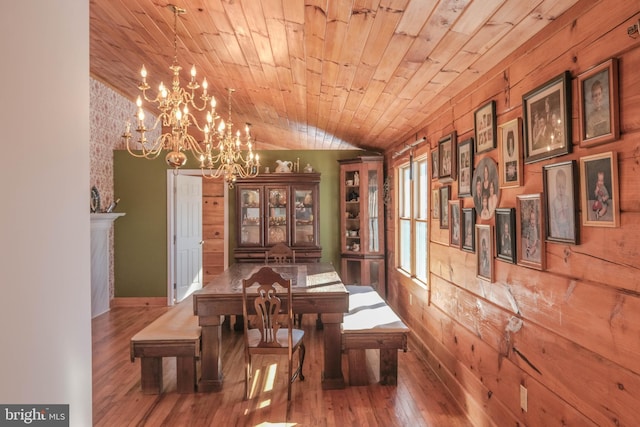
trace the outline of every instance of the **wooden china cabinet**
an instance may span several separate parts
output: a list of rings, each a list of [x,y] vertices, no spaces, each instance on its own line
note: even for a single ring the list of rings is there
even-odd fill
[[[384,222],[383,187],[383,156],[361,156],[354,159],[339,160],[340,168],[340,205],[341,219],[340,223],[341,255],[341,279],[346,284],[372,285],[382,296],[385,296],[385,245]]]
[[[260,174],[256,178],[241,179],[236,183],[237,245],[234,255],[237,262],[264,262],[266,251],[276,243],[283,242],[295,251],[296,262],[318,262],[321,257],[321,248],[319,244],[319,195],[320,173],[270,173]]]

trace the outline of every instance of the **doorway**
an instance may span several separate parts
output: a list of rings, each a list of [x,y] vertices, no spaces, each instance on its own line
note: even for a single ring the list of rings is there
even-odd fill
[[[211,180],[203,179],[200,170],[180,170],[176,173],[171,169],[167,173],[167,216],[168,256],[167,301],[168,305],[173,305],[205,285],[210,279],[228,267],[228,218],[227,206],[228,190],[223,180]]]

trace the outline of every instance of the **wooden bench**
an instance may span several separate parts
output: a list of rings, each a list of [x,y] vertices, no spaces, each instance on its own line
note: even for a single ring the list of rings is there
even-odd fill
[[[365,350],[370,349],[380,349],[380,383],[387,385],[397,385],[397,372],[398,350],[407,351],[407,337],[410,330],[371,286],[345,286],[349,292],[349,313],[344,316],[342,327],[342,350],[347,352],[350,385],[364,385],[368,383]]]
[[[188,297],[170,309],[132,337],[130,343],[131,362],[134,362],[136,357],[141,358],[141,387],[144,394],[158,394],[162,392],[163,386],[163,374],[162,357],[176,357],[177,387],[177,393],[194,393],[197,382],[197,376],[196,361],[200,358],[201,342],[201,329],[198,323],[198,317],[194,315],[193,302],[192,298]]]

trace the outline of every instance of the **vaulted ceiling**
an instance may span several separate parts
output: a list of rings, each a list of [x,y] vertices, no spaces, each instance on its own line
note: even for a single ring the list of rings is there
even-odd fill
[[[177,20],[177,55],[185,82],[192,64],[196,65],[199,80],[206,75],[210,91],[218,100],[219,111],[227,112],[227,88],[234,88],[232,106],[234,123],[250,123],[260,149],[339,149],[362,148],[383,151],[393,144],[411,139],[426,123],[430,115],[462,90],[470,86],[514,50],[578,1],[576,0],[178,0],[170,0],[188,12]],[[148,83],[155,89],[162,80],[168,85],[174,53],[174,14],[165,0],[90,0],[90,74],[133,101],[137,97],[141,64],[148,70]]]

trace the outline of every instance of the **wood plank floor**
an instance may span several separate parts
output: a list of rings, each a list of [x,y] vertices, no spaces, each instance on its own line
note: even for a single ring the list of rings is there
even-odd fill
[[[255,389],[250,400],[243,401],[244,383],[242,341],[242,333],[224,329],[222,362],[225,381],[223,391],[218,393],[177,394],[176,388],[174,359],[164,359],[164,392],[159,395],[143,395],[140,388],[140,361],[131,362],[129,358],[129,339],[138,331],[163,313],[167,308],[149,307],[141,308],[119,307],[92,320],[93,348],[93,420],[95,426],[358,426],[433,426],[464,427],[472,425],[455,403],[450,398],[431,370],[410,350],[406,353],[399,352],[398,386],[382,386],[375,383],[377,357],[373,351],[367,357],[372,384],[367,386],[347,387],[343,390],[321,390],[322,331],[315,328],[315,316],[305,316],[303,321],[307,351],[304,369],[305,381],[295,381],[292,390],[292,401],[287,405],[285,379],[277,377],[286,370],[286,360],[266,356],[255,359]],[[348,379],[346,356],[343,356],[343,371]],[[275,373],[277,380],[270,381]]]

